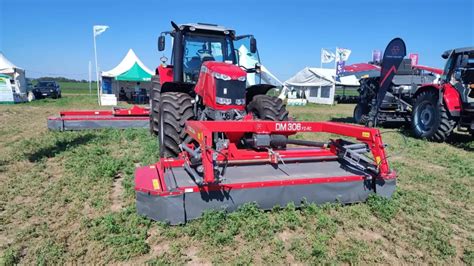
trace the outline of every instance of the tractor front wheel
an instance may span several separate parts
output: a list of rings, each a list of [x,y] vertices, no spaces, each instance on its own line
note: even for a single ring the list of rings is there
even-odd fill
[[[414,108],[412,115],[412,129],[415,136],[421,138],[425,138],[429,140],[441,142],[446,140],[452,132],[457,122],[451,118],[444,105],[438,101],[438,93],[434,91],[424,91],[418,95],[415,101]]]
[[[263,120],[280,121],[284,121],[288,120],[288,112],[282,100],[277,97],[266,95],[255,95],[247,107],[247,112],[253,113],[256,118]]]
[[[185,122],[193,119],[194,115],[192,99],[188,94],[176,92],[167,92],[161,94],[160,100],[159,121],[159,131],[158,135],[159,149],[159,153],[160,157],[171,158],[176,158],[180,152],[179,146],[185,139],[187,135],[185,131]]]

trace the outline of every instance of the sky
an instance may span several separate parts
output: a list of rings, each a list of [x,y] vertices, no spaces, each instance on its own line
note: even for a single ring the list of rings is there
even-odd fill
[[[157,51],[157,38],[161,32],[171,30],[170,21],[178,23],[203,22],[219,24],[236,30],[237,34],[252,34],[256,37],[262,64],[282,80],[286,80],[306,66],[320,67],[320,49],[340,47],[351,49],[352,53],[347,64],[370,61],[373,49],[384,50],[389,41],[395,37],[403,38],[407,46],[408,53],[419,53],[421,64],[442,68],[444,61],[439,55],[447,49],[474,45],[474,0],[330,0],[294,0],[290,1],[244,0],[235,1],[217,0],[190,1],[186,0],[136,0],[130,1],[114,0],[0,0],[0,51],[16,65],[25,69],[27,77],[62,76],[77,79],[88,79],[89,60],[94,66],[94,55],[92,29],[93,25],[107,25],[111,28],[97,38],[99,69],[106,71],[116,66],[131,47],[149,69],[155,69],[163,53]],[[332,63],[323,67],[334,67]]]

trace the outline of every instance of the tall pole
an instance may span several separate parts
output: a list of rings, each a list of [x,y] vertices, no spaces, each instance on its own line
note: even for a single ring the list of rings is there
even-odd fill
[[[94,30],[93,34],[94,36],[94,45],[95,63],[96,74],[97,90],[98,104],[101,105],[100,95],[99,80],[98,64],[97,57],[96,39],[96,35]]]
[[[332,95],[329,96],[332,97],[332,104],[334,104],[334,99],[336,91],[336,86],[337,74],[338,54],[338,48],[336,45],[335,56],[336,54],[335,63],[335,72],[336,70],[335,74],[336,76],[334,78],[333,91]]]
[[[90,60],[89,61],[88,69],[89,71],[88,70],[89,76],[89,94],[91,97],[92,93],[92,83],[91,85],[92,79],[92,64]]]

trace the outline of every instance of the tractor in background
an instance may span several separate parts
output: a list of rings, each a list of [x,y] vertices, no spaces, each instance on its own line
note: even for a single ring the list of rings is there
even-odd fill
[[[378,123],[393,122],[404,122],[409,123],[414,136],[440,142],[445,141],[456,127],[461,131],[469,131],[472,135],[474,131],[474,47],[449,50],[443,53],[442,57],[447,60],[444,70],[422,66],[411,66],[410,59],[404,59],[398,68],[391,85],[384,97],[377,114],[376,119]],[[360,96],[354,111],[354,120],[361,124],[367,124],[369,118],[368,114],[379,93],[379,77],[361,79]]]

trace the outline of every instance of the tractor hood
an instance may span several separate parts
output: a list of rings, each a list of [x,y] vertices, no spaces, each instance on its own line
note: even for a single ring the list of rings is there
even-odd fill
[[[239,67],[235,65],[227,63],[211,61],[208,61],[203,63],[202,67],[202,71],[207,72],[213,76],[216,74],[224,75],[228,76],[231,80],[235,80],[246,76],[246,72],[244,71]]]

